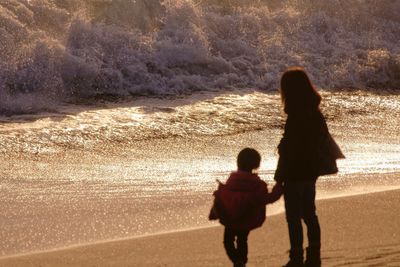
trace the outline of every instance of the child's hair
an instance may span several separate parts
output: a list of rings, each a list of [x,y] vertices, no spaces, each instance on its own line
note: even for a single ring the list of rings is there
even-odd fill
[[[302,67],[291,67],[286,70],[281,79],[280,90],[282,101],[284,105],[284,110],[286,114],[292,113],[296,113],[308,110],[311,111],[318,111],[321,97],[312,84],[308,76]]]
[[[255,149],[249,148],[245,148],[239,152],[237,159],[237,163],[238,169],[242,171],[251,172],[255,169],[259,168],[261,160],[261,155]]]

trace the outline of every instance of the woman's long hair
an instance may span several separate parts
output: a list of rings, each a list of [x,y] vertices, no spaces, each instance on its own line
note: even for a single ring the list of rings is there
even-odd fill
[[[308,76],[305,72],[303,68],[299,67],[291,67],[285,71],[281,78],[280,91],[281,96],[284,106],[284,110],[286,114],[291,114],[298,113],[299,115],[305,113],[319,111],[319,105],[321,101],[321,97],[312,84]]]

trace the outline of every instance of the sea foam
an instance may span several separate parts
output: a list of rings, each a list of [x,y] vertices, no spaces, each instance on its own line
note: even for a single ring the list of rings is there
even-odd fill
[[[297,1],[250,1],[138,0],[134,1],[114,0],[9,0],[0,2],[0,97],[1,111],[13,110],[22,102],[33,110],[38,96],[58,101],[88,99],[98,95],[174,95],[202,90],[224,90],[234,88],[254,88],[264,90],[273,90],[277,88],[280,75],[290,65],[303,65],[317,86],[325,88],[351,88],[398,89],[400,85],[400,16],[400,2],[387,0],[327,1],[319,0]]]

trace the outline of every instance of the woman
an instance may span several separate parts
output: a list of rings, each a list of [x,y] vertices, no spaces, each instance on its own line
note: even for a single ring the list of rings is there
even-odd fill
[[[327,147],[333,147],[328,142],[335,143],[329,134],[325,119],[319,108],[321,97],[313,86],[304,70],[299,67],[291,67],[282,75],[280,90],[282,100],[287,118],[283,136],[278,147],[279,159],[274,178],[278,184],[283,184],[286,215],[289,230],[290,244],[290,259],[286,266],[321,266],[320,251],[321,244],[320,239],[320,227],[315,207],[316,181],[319,175],[337,172],[336,159],[341,156],[340,149],[336,146],[336,152],[332,154]],[[304,220],[307,227],[308,245],[305,264],[303,262],[303,233],[301,220]],[[327,161],[329,166],[325,166]]]

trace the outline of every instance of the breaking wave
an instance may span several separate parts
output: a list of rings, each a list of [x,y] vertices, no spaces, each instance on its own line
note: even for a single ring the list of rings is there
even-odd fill
[[[44,106],[41,99],[71,101],[90,100],[97,97],[136,95],[174,95],[202,90],[225,90],[233,88],[255,88],[263,90],[275,89],[281,73],[287,66],[294,65],[304,66],[317,86],[324,88],[353,88],[400,89],[400,16],[400,1],[384,0],[371,0],[333,1],[315,0],[300,1],[254,0],[164,0],[8,0],[0,2],[0,113],[7,111],[23,112]]]

